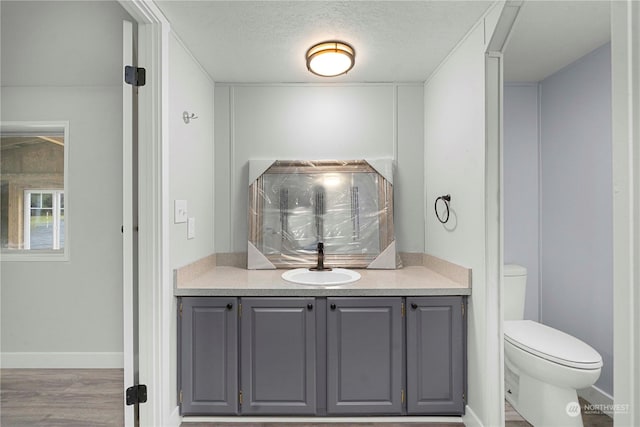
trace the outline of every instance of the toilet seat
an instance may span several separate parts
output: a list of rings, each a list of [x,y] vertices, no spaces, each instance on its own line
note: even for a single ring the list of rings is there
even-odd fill
[[[568,367],[587,370],[600,369],[603,364],[600,354],[590,346],[577,338],[545,325],[529,320],[504,321],[504,336],[505,340],[524,351],[528,352],[546,360]]]

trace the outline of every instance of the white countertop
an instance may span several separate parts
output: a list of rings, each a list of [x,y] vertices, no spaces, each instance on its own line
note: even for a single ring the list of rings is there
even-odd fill
[[[471,288],[467,285],[462,285],[428,268],[420,266],[410,266],[394,270],[376,270],[358,269],[361,279],[353,283],[337,286],[324,287],[291,283],[280,278],[285,269],[271,270],[249,270],[237,267],[217,266],[205,271],[197,276],[181,283],[174,283],[174,295],[179,296],[419,296],[450,295],[471,295]]]

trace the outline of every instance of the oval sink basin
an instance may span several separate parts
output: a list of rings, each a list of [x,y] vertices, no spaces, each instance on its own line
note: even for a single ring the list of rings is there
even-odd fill
[[[294,283],[306,285],[323,286],[327,286],[342,285],[354,282],[360,279],[361,277],[360,273],[350,270],[339,268],[335,268],[329,271],[312,271],[307,268],[297,268],[299,269],[288,270],[281,275],[283,279]]]

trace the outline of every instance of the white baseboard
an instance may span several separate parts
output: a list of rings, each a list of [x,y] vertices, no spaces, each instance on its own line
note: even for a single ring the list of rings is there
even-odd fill
[[[590,388],[582,389],[577,391],[578,396],[581,397],[596,407],[602,412],[609,416],[609,417],[613,418],[613,405],[614,401],[613,397],[595,386],[588,387]]]
[[[467,405],[465,408],[465,414],[462,419],[466,427],[484,427],[484,426],[479,418],[471,408]]]
[[[124,356],[122,352],[4,352],[0,354],[0,367],[10,369],[17,369],[21,368],[28,369],[66,368],[67,369],[104,369],[108,368],[122,369],[124,366]]]

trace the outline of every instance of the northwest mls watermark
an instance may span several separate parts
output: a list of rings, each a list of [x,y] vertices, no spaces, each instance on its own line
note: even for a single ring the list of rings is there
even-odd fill
[[[566,412],[569,416],[574,417],[580,416],[581,412],[586,415],[594,414],[609,413],[607,414],[616,413],[625,413],[629,412],[629,404],[595,404],[585,403],[582,407],[582,411],[579,402],[569,402],[566,407]]]

